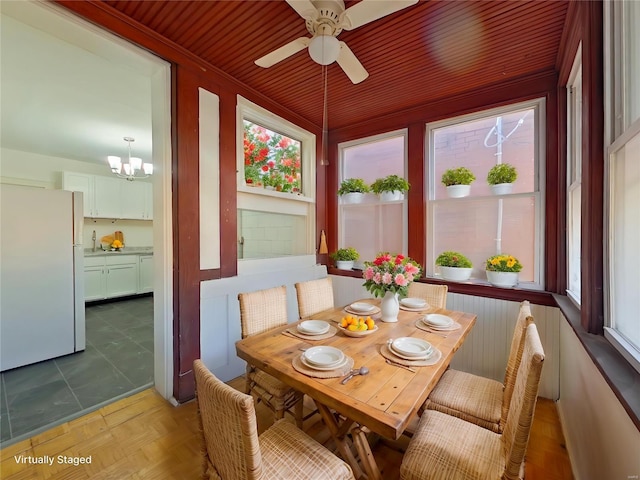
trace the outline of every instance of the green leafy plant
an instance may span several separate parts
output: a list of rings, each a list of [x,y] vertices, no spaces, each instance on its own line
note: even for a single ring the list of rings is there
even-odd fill
[[[441,178],[441,182],[446,186],[461,185],[470,185],[476,178],[474,174],[466,167],[459,167],[454,169],[449,169],[444,172]]]
[[[390,192],[399,191],[403,193],[409,191],[410,185],[407,180],[394,174],[395,175],[388,175],[387,177],[376,179],[374,183],[371,186],[371,188],[375,194],[379,194],[385,192]]]
[[[338,191],[338,195],[343,195],[349,193],[367,193],[371,191],[370,187],[365,183],[363,179],[359,178],[350,178],[342,181],[340,187]]]
[[[494,185],[508,183],[514,183],[517,178],[517,173],[516,169],[513,165],[506,163],[501,163],[493,166],[489,171],[487,175],[487,181],[489,185]]]
[[[472,263],[467,257],[462,254],[458,252],[452,251],[445,251],[440,254],[436,259],[435,264],[439,266],[449,267],[466,268],[472,268]]]
[[[490,271],[503,272],[519,272],[522,270],[523,266],[518,259],[510,255],[504,254],[500,254],[489,257],[486,262],[486,270]]]
[[[360,255],[355,248],[351,247],[347,247],[345,248],[341,248],[330,254],[330,258],[336,261],[354,261],[358,259]]]

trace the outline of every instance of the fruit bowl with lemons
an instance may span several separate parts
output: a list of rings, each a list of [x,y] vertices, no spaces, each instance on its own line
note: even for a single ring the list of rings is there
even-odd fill
[[[351,315],[346,315],[340,320],[339,325],[344,334],[351,337],[362,337],[374,333],[378,328],[374,321],[370,316],[362,317]]]

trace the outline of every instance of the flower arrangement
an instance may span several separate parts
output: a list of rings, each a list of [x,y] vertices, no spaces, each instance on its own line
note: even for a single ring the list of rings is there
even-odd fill
[[[338,191],[338,195],[344,195],[348,193],[366,193],[370,192],[370,187],[365,183],[363,179],[359,178],[350,178],[342,181],[340,187]]]
[[[513,183],[517,178],[517,172],[516,168],[512,165],[507,163],[501,163],[493,166],[489,171],[487,175],[487,181],[489,185],[494,185],[508,183]]]
[[[467,257],[462,254],[458,252],[452,251],[445,251],[440,254],[436,259],[435,264],[439,266],[449,267],[464,268],[472,268],[472,263]]]
[[[407,295],[409,285],[414,279],[418,277],[421,271],[421,266],[411,259],[400,254],[392,255],[387,252],[379,253],[373,262],[365,262],[365,269],[363,275],[365,281],[363,286],[376,297],[382,297],[388,291],[395,293],[400,293],[402,297]]]
[[[260,186],[272,186],[276,187],[281,183],[280,190],[286,192],[296,192],[300,191],[301,167],[300,143],[287,137],[250,122],[244,120],[244,165],[245,181],[247,185]]]
[[[111,247],[115,249],[120,249],[124,246],[122,242],[121,241],[116,239],[111,243]]]
[[[464,167],[460,167],[453,169],[449,169],[444,172],[441,178],[441,182],[446,186],[461,185],[470,185],[476,178],[474,174],[468,168]]]
[[[372,191],[376,194],[379,194],[385,192],[392,192],[397,191],[403,193],[409,191],[410,185],[407,180],[397,175],[389,175],[383,178],[377,178],[371,186]]]
[[[524,266],[519,262],[519,260],[511,255],[504,254],[500,254],[489,257],[486,262],[486,271],[505,272],[520,272]]]
[[[359,254],[355,248],[351,247],[347,247],[345,248],[341,248],[334,252],[330,254],[330,258],[336,261],[353,261],[358,260]]]

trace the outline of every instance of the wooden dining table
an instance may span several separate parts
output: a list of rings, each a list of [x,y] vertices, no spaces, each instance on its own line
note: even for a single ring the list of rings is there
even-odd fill
[[[348,314],[341,306],[312,315],[310,319],[325,320],[338,329],[333,337],[315,341],[294,337],[287,331],[296,325],[289,324],[258,335],[248,337],[236,343],[237,356],[312,398],[332,436],[343,459],[350,464],[357,479],[381,480],[382,476],[372,454],[366,433],[370,431],[390,439],[399,439],[449,365],[454,354],[463,343],[476,320],[475,314],[433,308],[422,312],[400,310],[397,323],[388,323],[376,320],[377,330],[369,335],[356,338],[346,336],[339,326],[340,320]],[[317,378],[300,372],[294,368],[293,361],[302,354],[303,350],[315,345],[325,345],[337,348],[354,360],[354,368],[368,366],[369,374],[355,376],[346,384],[341,383],[343,377]],[[387,363],[381,352],[388,340],[401,337],[413,337],[425,340],[441,351],[441,358],[435,365],[412,367],[413,371]],[[460,329],[442,332],[428,332],[418,328],[415,323],[427,313],[439,313],[449,316],[460,325]],[[349,446],[348,435],[352,438],[360,463]],[[359,301],[379,305],[378,299],[364,299]]]

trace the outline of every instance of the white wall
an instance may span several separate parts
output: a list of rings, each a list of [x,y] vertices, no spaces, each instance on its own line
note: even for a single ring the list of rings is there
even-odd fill
[[[561,314],[560,339],[560,348],[562,353],[560,363],[560,398],[558,402],[558,408],[574,475],[577,480],[608,479],[637,479],[640,474],[640,433],[587,353],[567,320]]]

